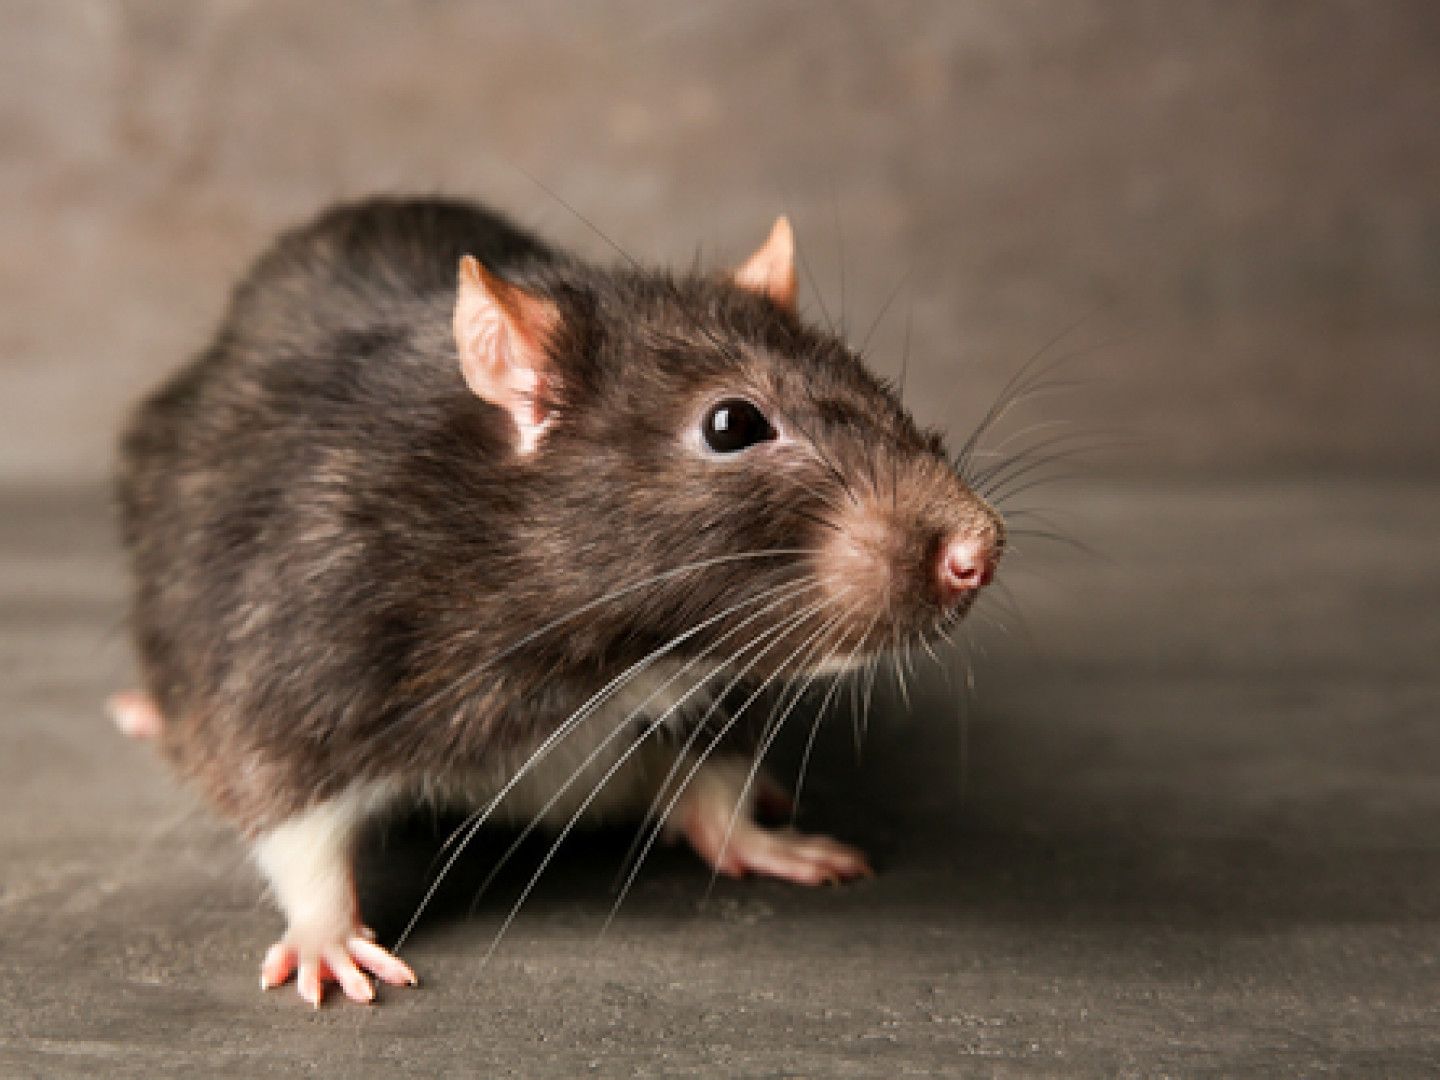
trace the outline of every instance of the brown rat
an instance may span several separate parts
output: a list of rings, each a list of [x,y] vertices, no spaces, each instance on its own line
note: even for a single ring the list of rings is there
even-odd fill
[[[352,847],[363,823],[404,800],[431,799],[483,806],[567,830],[583,814],[656,813],[718,870],[816,882],[868,874],[864,856],[837,842],[757,825],[751,751],[721,703],[729,690],[849,668],[880,651],[946,632],[992,575],[1004,537],[999,517],[963,483],[938,436],[919,430],[892,392],[840,341],[798,318],[791,229],[782,217],[763,246],[734,273],[709,276],[586,266],[475,205],[443,200],[376,199],[338,207],[282,237],[238,286],[212,345],[138,408],[122,440],[118,487],[123,536],[136,578],[132,623],[145,687],[111,699],[122,729],[151,735],[251,843],[289,923],[261,966],[263,986],[296,977],[301,996],[318,1005],[329,980],[357,1001],[374,997],[366,971],[394,984],[414,975],[363,928],[352,882]]]

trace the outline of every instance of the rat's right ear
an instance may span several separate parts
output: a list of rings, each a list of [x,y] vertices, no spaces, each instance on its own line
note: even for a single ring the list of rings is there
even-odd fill
[[[547,345],[560,319],[553,301],[532,294],[494,275],[468,254],[460,262],[458,288],[453,320],[454,334],[465,382],[476,395],[508,412],[517,430],[517,452],[524,456],[534,451],[547,424],[544,401],[546,386],[552,374]]]

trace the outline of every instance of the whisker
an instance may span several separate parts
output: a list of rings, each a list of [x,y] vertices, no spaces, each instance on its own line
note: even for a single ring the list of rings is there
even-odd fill
[[[651,663],[725,616],[751,603],[756,603],[782,587],[792,587],[796,592],[786,595],[787,600],[816,587],[814,582],[787,583],[754,597],[740,601],[677,636],[628,667],[593,694],[533,751],[527,760],[510,778],[484,808],[472,815],[472,820],[463,825],[464,834],[426,892],[396,943],[397,952],[412,931],[441,884],[464,850],[507,795],[561,739],[593,712],[609,697]]]
[[[727,554],[703,559],[666,570],[618,588],[584,604],[528,633],[480,666],[479,672],[488,672],[505,659],[549,631],[557,628],[605,604],[640,590],[688,573],[726,563],[745,560],[819,554],[816,548],[778,548]]]
[[[907,379],[913,321],[913,302],[907,313],[897,394],[903,409],[905,388]],[[898,455],[891,453],[891,507],[893,513],[897,510],[898,496]]]
[[[1102,304],[1071,323],[1042,345],[1011,377],[998,393],[995,401],[964,443],[956,459],[957,468],[963,473],[973,450],[984,433],[998,420],[1000,412],[1007,407],[1007,399],[1019,386],[1050,349],[1098,314],[1104,308]]]
[[[1111,439],[1083,442],[1077,440],[1095,437],[1079,433],[1068,439],[1053,440],[1051,445],[1065,447],[1037,457],[1029,456],[1019,456],[994,469],[991,474],[980,486],[986,498],[1003,499],[1008,486],[1044,467],[1119,447],[1135,445],[1127,440]],[[1027,453],[1032,454],[1046,448],[1038,445]]]
[[[1074,537],[1048,530],[1041,530],[1026,528],[1017,528],[1010,530],[1010,534],[1016,536],[1028,536],[1040,540],[1045,540],[1065,545],[1099,560],[1113,564],[1115,561],[1113,557]]]
[[[615,763],[571,817],[557,836],[498,929],[480,962],[482,967],[488,962],[498,948],[504,936],[561,846],[601,789],[604,783],[635,750],[644,740],[637,740]],[[796,626],[826,602],[823,598],[797,616],[788,619],[770,635],[770,642],[760,655],[764,655],[775,642],[781,640],[791,627]]]
[[[736,805],[730,816],[726,831],[719,847],[706,895],[708,897],[718,878],[720,865],[723,861],[742,811],[745,810],[750,791],[759,772],[762,763],[791,713],[819,672],[813,671],[804,681],[801,692],[792,696],[789,703],[758,746],[751,766],[742,785]],[[806,654],[806,665],[824,645],[824,636],[843,624],[842,617],[837,615],[819,628],[806,642],[819,640],[819,645]],[[831,649],[831,656],[839,646],[838,641]]]
[[[1103,341],[1070,351],[1031,375],[1026,374],[1052,347],[1111,305],[1107,303],[1099,305],[1061,331],[1030,357],[1000,391],[990,409],[975,428],[956,460],[956,467],[964,474],[968,466],[970,456],[985,431],[991,428],[1011,406],[1017,393],[1022,399],[1025,394],[1019,394],[1026,381],[1032,382],[1058,369],[1061,365],[1127,340],[1131,335],[1127,334],[1115,335]]]
[[[800,265],[801,271],[806,279],[810,293],[819,305],[823,317],[831,337],[840,337],[837,327],[825,302],[823,294],[819,287],[811,264],[805,253],[803,246],[796,244],[795,253]]]
[[[839,688],[848,679],[848,673],[838,673],[831,676],[831,683],[820,703],[813,721],[803,750],[791,796],[792,806],[790,825],[794,826],[797,818],[803,785],[806,778],[810,759],[824,715],[834,699]]]
[[[723,556],[694,563],[650,577],[601,597],[533,632],[510,647],[506,652],[512,652],[546,631],[600,604],[654,583],[657,579],[668,578],[678,573],[731,560],[732,556]],[[797,577],[762,591],[753,597],[749,597],[708,620],[701,628],[748,604],[763,601],[785,588],[803,583],[803,578]],[[468,827],[468,818],[449,837],[437,855],[443,853],[463,830]],[[584,709],[603,696],[611,696],[606,692],[619,687],[614,682],[609,686],[605,687],[580,708]],[[774,549],[776,553],[812,553],[810,549]],[[542,746],[536,753],[541,753],[546,748]],[[748,556],[761,553],[743,553]]]
[[[1008,434],[995,445],[982,449],[975,449],[971,459],[1005,457],[1004,451],[1011,444],[1035,432],[1057,427],[1074,427],[1077,422],[1072,420],[1058,419],[1049,419],[1032,423]]]
[[[889,291],[878,312],[870,324],[857,350],[859,354],[864,354],[873,335],[895,300],[912,276],[913,270],[907,270],[893,288]]]
[[[1043,397],[1071,392],[1098,381],[1093,379],[1072,377],[1063,379],[1053,376],[1053,369],[1073,358],[1067,354],[1057,358],[1047,367],[1037,370],[1029,380],[1012,390],[985,426],[984,431],[992,430],[1012,411]],[[978,443],[956,456],[955,465],[963,477],[968,475],[978,452]]]
[[[907,713],[912,711],[908,688],[905,682],[904,673],[901,668],[901,656],[898,646],[893,646],[889,652],[891,679],[902,699],[904,708]]]
[[[1025,640],[1034,654],[1038,656],[1041,651],[1040,647],[1011,590],[1004,582],[996,581],[992,586],[995,591],[982,598],[992,604],[999,605],[1009,614],[1013,616]]]
[[[1017,497],[1023,493],[1053,484],[1085,479],[1087,474],[1071,470],[1037,477],[1022,485],[995,495],[995,502],[1002,505],[1005,500]]]
[[[1039,507],[1031,506],[1016,508],[1011,508],[1007,506],[1004,515],[1007,523],[1019,520],[1034,520],[1045,526],[1061,527],[1068,524],[1059,517],[1064,511],[1053,507]]]
[[[808,449],[813,450],[822,463],[853,503],[859,502],[850,479],[836,464],[832,457],[827,453],[822,442],[801,424],[794,414],[778,405],[776,407],[781,416],[805,437]],[[806,392],[812,403],[816,403],[812,390],[807,383]]]
[[[569,789],[615,740],[628,732],[629,725],[658,694],[676,680],[673,676],[653,692],[602,740],[592,750],[533,816],[530,821],[496,862],[480,885],[471,904],[470,915],[474,915],[480,900],[509,861]],[[707,676],[694,684],[662,712],[648,722],[645,729],[596,782],[591,793],[582,803],[576,814],[581,815],[607,783],[646,739],[660,728],[706,681],[724,668],[724,663],[713,667]]]
[[[645,844],[640,851],[602,930],[608,928],[632,886],[644,862],[678,801],[713,752],[740,720],[751,705],[795,658],[810,644],[811,638],[807,638],[806,642],[791,652],[724,723],[688,772],[675,788],[663,811],[657,816]],[[677,756],[677,761],[683,760],[693,742],[689,741]],[[766,653],[774,644],[773,640],[766,648]]]
[[[700,733],[713,716],[719,711],[725,699],[743,680],[748,673],[763,657],[768,650],[768,646],[736,672],[723,689],[714,696],[711,706],[693,727],[676,754],[670,768],[657,787],[657,792],[637,830],[635,838],[621,863],[621,870],[617,877],[617,884],[634,857],[641,841],[654,820],[654,815],[660,801],[669,790],[681,766],[682,761],[699,737]],[[813,605],[809,610],[811,614],[823,605]],[[762,635],[753,645],[767,635]]]
[[[960,805],[967,803],[969,791],[970,739],[970,707],[974,694],[973,668],[967,672],[967,686],[969,693],[957,699],[959,725],[958,726],[958,752],[959,782],[957,794]],[[967,656],[966,661],[968,667],[969,661]]]
[[[995,486],[1003,482],[1003,475],[1014,466],[1031,462],[1044,451],[1072,447],[1082,452],[1090,448],[1103,449],[1126,433],[1116,429],[1088,429],[1061,432],[1036,441],[1020,450],[1006,455],[996,462],[975,473],[970,482],[977,489]]]
[[[753,612],[708,647],[704,653],[692,658],[657,687],[618,724],[587,756],[535,815],[494,866],[477,891],[471,911],[509,860],[574,783],[618,736],[628,731],[630,723],[657,697],[699,663],[722,643],[777,606],[792,599],[795,593],[788,593],[764,608]],[[723,662],[714,666],[704,679],[697,682],[658,716],[650,718],[645,729],[596,784],[590,796],[581,806],[582,813],[604,785],[645,740],[668,720],[690,696],[757,642],[766,639],[764,633],[753,639]]]
[[[944,667],[939,656],[935,651],[931,637],[927,634],[921,634],[920,641],[922,646],[934,664],[943,671]]]
[[[868,738],[868,729],[873,703],[873,697],[881,660],[881,654],[876,654],[869,662],[864,702],[863,725],[863,734]],[[857,762],[861,759],[857,748]]]
[[[792,685],[781,692],[772,708],[770,717],[761,733],[761,740],[768,739],[776,723],[775,717],[783,705],[787,712],[797,702],[807,694],[814,681],[821,673],[821,668],[831,660],[841,644],[837,641],[836,645],[822,660],[820,665],[812,669],[813,656],[824,646],[819,646],[805,657],[798,667],[809,672],[802,678],[797,678]],[[860,604],[840,612],[830,619],[827,625],[831,627],[839,626],[848,621],[852,614],[859,610]],[[837,603],[852,591],[846,587],[833,601]],[[786,693],[791,693],[791,705],[785,705]]]
[[[841,686],[848,682],[852,690],[852,707],[854,702],[853,691],[858,678],[852,670],[857,655],[869,637],[880,616],[878,610],[867,625],[864,632],[857,640],[857,644],[850,649],[847,655],[844,671],[836,674],[819,707],[807,737],[798,768],[792,794],[792,807],[791,825],[794,825],[803,787],[818,733],[825,714]]]

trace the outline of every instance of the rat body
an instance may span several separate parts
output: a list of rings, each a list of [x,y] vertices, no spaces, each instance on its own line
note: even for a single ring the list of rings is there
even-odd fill
[[[712,276],[595,268],[563,254],[478,206],[446,200],[377,199],[340,206],[282,237],[237,287],[213,344],[137,409],[121,445],[117,500],[136,584],[131,620],[145,687],[111,699],[121,728],[149,735],[251,843],[289,924],[262,964],[263,986],[296,978],[301,995],[317,1005],[329,980],[357,1001],[374,996],[366,971],[395,984],[415,981],[410,969],[364,930],[353,889],[352,848],[365,822],[415,798],[486,807],[567,829],[579,815],[659,813],[719,870],[817,882],[868,874],[863,855],[831,840],[763,829],[753,819],[756,771],[721,700],[730,689],[846,668],[890,646],[944,631],[992,575],[1004,535],[998,517],[961,482],[936,436],[924,433],[845,345],[797,318],[792,240],[785,220],[738,271]]]

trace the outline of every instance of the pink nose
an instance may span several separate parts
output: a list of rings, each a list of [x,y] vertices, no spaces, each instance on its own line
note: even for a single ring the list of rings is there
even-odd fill
[[[993,579],[997,557],[994,541],[987,535],[967,534],[951,537],[941,545],[938,563],[938,573],[941,598],[946,605],[956,603],[966,595],[977,591]]]

